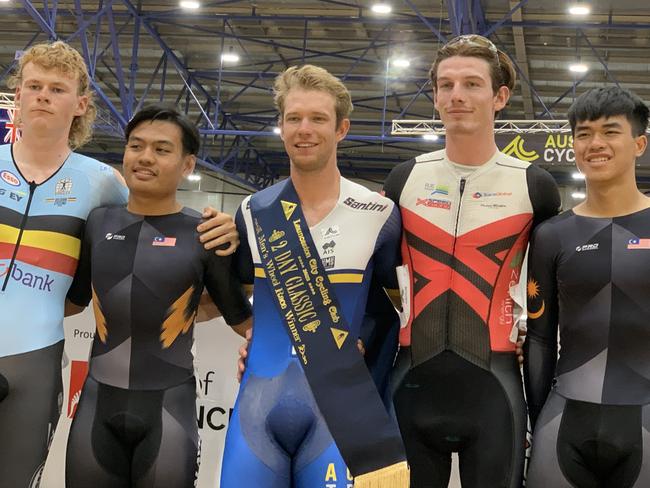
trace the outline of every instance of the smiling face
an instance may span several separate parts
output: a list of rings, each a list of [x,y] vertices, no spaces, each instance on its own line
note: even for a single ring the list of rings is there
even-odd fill
[[[321,170],[329,165],[336,165],[336,151],[338,142],[344,138],[348,131],[350,123],[348,118],[342,120],[338,127],[336,123],[335,98],[329,92],[318,90],[307,90],[294,88],[289,91],[286,97],[280,125],[282,139],[293,169],[308,172]]]
[[[482,58],[466,56],[453,56],[440,62],[437,68],[436,85],[434,89],[434,103],[448,134],[453,135],[460,134],[471,135],[479,133],[487,128],[492,129],[496,112],[504,108],[509,96],[509,91],[507,87],[501,86],[495,95],[493,90],[489,63]]]
[[[33,132],[39,135],[60,132],[67,137],[74,118],[84,114],[88,105],[88,96],[78,94],[79,88],[78,80],[65,75],[56,70],[44,68],[36,64],[29,62],[23,67],[21,84],[16,89],[16,104],[20,110],[20,119],[24,135]]]
[[[195,156],[183,153],[182,136],[182,131],[180,127],[172,122],[155,120],[145,120],[139,124],[131,131],[125,150],[123,161],[125,179],[131,194],[148,197],[165,198],[173,197],[182,178],[188,175],[193,171],[195,163]]]
[[[574,147],[577,168],[585,175],[586,182],[615,182],[630,178],[634,179],[635,169],[635,160],[644,153],[647,143],[647,139],[645,135],[635,137],[630,123],[623,114],[610,117],[602,117],[593,121],[581,121],[576,123],[574,134]]]

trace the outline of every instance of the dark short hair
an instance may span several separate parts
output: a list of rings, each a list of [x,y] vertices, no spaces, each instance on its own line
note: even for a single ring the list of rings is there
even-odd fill
[[[197,127],[192,123],[188,117],[180,113],[173,105],[161,103],[146,105],[132,117],[125,129],[125,139],[128,140],[132,131],[141,123],[147,121],[165,121],[170,122],[176,125],[181,129],[183,150],[185,154],[197,155],[200,145],[200,136]]]
[[[580,95],[571,106],[568,113],[568,117],[572,132],[574,135],[577,122],[590,121],[622,115],[626,117],[632,128],[633,135],[637,137],[645,133],[648,127],[649,110],[645,103],[636,95],[628,90],[617,86],[612,86],[604,88],[594,88]]]

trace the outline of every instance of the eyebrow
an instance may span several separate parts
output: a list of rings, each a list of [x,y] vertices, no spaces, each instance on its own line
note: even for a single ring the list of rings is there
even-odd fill
[[[472,79],[478,80],[482,81],[486,80],[482,77],[478,75],[466,75],[468,76],[464,76],[461,78],[465,80]],[[450,81],[453,79],[452,78],[444,76],[436,78],[439,81]]]
[[[24,83],[32,83],[36,82],[40,83],[44,82],[41,79],[37,78],[30,78],[25,80],[24,79]],[[66,82],[60,81],[53,81],[49,84],[56,85],[68,86]]]
[[[314,114],[318,115],[322,115],[329,116],[328,112],[316,110],[309,113],[312,115]],[[295,111],[291,112],[285,112],[285,117],[289,116],[290,115],[294,115],[298,114],[298,111]]]
[[[613,128],[622,129],[622,125],[618,122],[609,122],[603,124],[603,128],[608,129]],[[591,126],[585,125],[577,125],[575,130],[577,132],[581,130],[588,130],[592,128]]]
[[[140,137],[136,136],[130,136],[127,142],[147,142],[146,140]],[[164,144],[172,146],[174,146],[173,142],[169,140],[161,139],[163,140],[156,140],[152,142],[155,144]]]

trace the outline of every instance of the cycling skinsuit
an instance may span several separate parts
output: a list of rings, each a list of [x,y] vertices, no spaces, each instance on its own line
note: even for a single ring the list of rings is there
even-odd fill
[[[194,486],[199,445],[195,400],[196,395],[192,352],[194,319],[204,285],[229,324],[239,324],[250,316],[250,308],[229,257],[220,257],[205,249],[199,241],[196,227],[201,221],[201,214],[189,209],[163,216],[144,216],[132,214],[122,206],[94,210],[88,218],[79,268],[69,294],[70,300],[79,305],[87,305],[92,296],[96,327],[89,366],[89,376],[84,386],[69,436],[66,463],[66,487],[71,488],[184,488]]]
[[[528,481],[529,487],[579,488],[606,487],[626,488],[650,486],[650,301],[650,208],[629,215],[611,218],[584,217],[568,211],[541,225],[533,236],[529,258],[528,305],[528,334],[525,347],[525,379],[533,430],[533,446]],[[561,349],[558,361],[558,323]]]
[[[220,488],[239,488],[245,486],[260,488],[350,488],[353,482],[318,408],[267,284],[255,239],[248,199],[244,200],[236,218],[242,242],[238,254],[238,269],[243,273],[242,282],[254,284],[254,331],[245,373],[227,433]],[[372,276],[386,288],[396,288],[395,266],[399,264],[400,219],[396,206],[389,200],[341,177],[339,198],[335,207],[322,221],[310,228],[313,240],[350,328],[350,336],[358,338]],[[278,193],[285,183],[281,182],[263,191]],[[346,398],[341,398],[341,416],[346,413]]]
[[[2,145],[0,150],[0,384],[6,384],[6,395],[0,402],[0,486],[23,488],[36,486],[45,461],[49,441],[58,420],[62,396],[61,364],[63,348],[63,322],[65,297],[76,269],[84,223],[89,212],[96,206],[125,203],[127,191],[117,178],[112,168],[97,161],[72,152],[61,167],[49,178],[40,184],[29,184],[15,164],[11,145]]]
[[[386,195],[400,205],[404,229],[402,254],[411,276],[411,321],[400,333],[400,349],[394,370],[395,406],[411,469],[411,486],[415,488],[447,487],[450,474],[451,452],[458,451],[463,487],[520,488],[523,473],[526,415],[520,372],[515,354],[517,308],[509,292],[510,287],[517,284],[530,230],[539,222],[555,214],[559,206],[559,195],[552,177],[542,169],[498,152],[486,163],[468,171],[448,160],[444,150],[423,155],[396,167],[385,182]]]

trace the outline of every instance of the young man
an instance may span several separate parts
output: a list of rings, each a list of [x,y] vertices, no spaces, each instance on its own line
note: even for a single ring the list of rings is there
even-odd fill
[[[0,485],[24,488],[37,485],[45,459],[48,443],[58,419],[61,399],[61,364],[63,345],[64,300],[76,268],[84,222],[90,210],[99,205],[116,204],[126,201],[126,190],[118,173],[110,167],[72,151],[89,139],[95,114],[86,67],[79,53],[60,41],[54,44],[34,46],[21,57],[15,83],[22,138],[13,145],[0,146],[0,335],[0,376],[6,379],[8,386],[7,398],[0,399],[0,436],[5,447],[0,451]]]
[[[96,206],[125,203],[126,191],[121,176],[111,167],[73,152],[90,138],[95,112],[87,69],[81,55],[63,42],[35,45],[21,56],[14,80],[22,138],[13,145],[0,146],[0,312],[0,438],[6,447],[0,450],[0,485],[20,488],[37,485],[45,459],[48,443],[58,419],[62,397],[61,367],[63,336],[64,299],[76,269],[84,223],[89,212]],[[212,227],[227,220],[225,215],[202,225]],[[216,232],[229,232],[228,226],[201,237],[213,239]]]
[[[529,259],[528,303],[528,336],[525,345],[525,382],[533,430],[533,449],[527,487],[610,487],[625,488],[650,486],[650,310],[647,305],[650,287],[650,200],[637,189],[634,162],[646,151],[649,110],[640,98],[626,90],[613,86],[591,90],[578,98],[569,111],[577,167],[585,177],[587,195],[584,202],[541,225],[532,238]],[[561,349],[558,361],[558,323]]]
[[[192,356],[193,325],[204,286],[228,323],[241,334],[249,327],[250,309],[229,257],[218,257],[201,246],[196,228],[202,220],[199,213],[181,206],[176,199],[177,187],[181,180],[193,171],[200,140],[197,128],[173,108],[163,105],[152,105],[135,114],[125,129],[124,175],[130,193],[127,206],[97,208],[88,215],[78,271],[67,297],[75,304],[84,307],[92,297],[97,327],[89,363],[89,372],[69,435],[66,463],[66,487],[104,487],[181,488],[194,486],[199,442],[195,402],[196,390]]]
[[[238,253],[243,283],[254,283],[254,331],[245,373],[227,434],[221,480],[221,488],[255,487],[260,488],[342,488],[355,487],[379,486],[408,487],[408,473],[397,426],[390,419],[356,345],[371,278],[390,288],[396,288],[395,267],[399,262],[400,219],[396,206],[391,201],[342,177],[337,167],[336,146],[347,134],[352,106],[349,93],[342,82],[321,68],[307,65],[287,69],[275,81],[275,102],[280,114],[281,136],[290,161],[290,178],[245,199],[235,219],[243,241]]]
[[[435,106],[446,129],[446,147],[397,166],[385,182],[385,194],[401,208],[404,232],[402,255],[410,273],[410,323],[400,331],[400,349],[395,368],[395,406],[411,469],[411,483],[416,488],[446,487],[450,478],[451,452],[459,453],[462,486],[520,488],[522,480],[526,426],[526,409],[515,347],[517,335],[515,305],[508,291],[518,280],[531,229],[557,212],[560,201],[556,185],[548,173],[535,166],[499,153],[494,137],[494,115],[505,107],[516,80],[512,62],[486,38],[472,35],[455,38],[440,49],[430,72]]]

